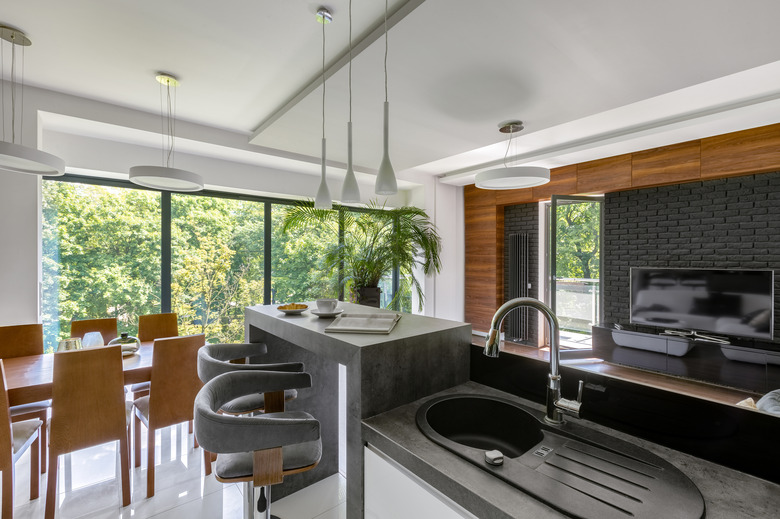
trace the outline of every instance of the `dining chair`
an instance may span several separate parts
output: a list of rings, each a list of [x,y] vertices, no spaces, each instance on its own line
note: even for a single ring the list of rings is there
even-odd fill
[[[142,342],[148,342],[155,341],[156,339],[179,336],[178,325],[178,318],[176,313],[160,313],[158,314],[149,314],[139,316],[138,332],[138,339]],[[130,386],[131,397],[133,401],[144,395],[148,395],[150,384],[149,382],[141,382]]]
[[[258,357],[267,353],[267,346],[263,343],[237,343],[233,344],[208,344],[200,348],[198,355],[198,374],[201,381],[205,383],[223,373],[235,371],[248,371],[257,370],[291,372],[301,372],[305,369],[303,363],[297,362],[260,364],[256,363],[245,363],[237,362]],[[297,389],[288,389],[280,392],[266,394],[258,393],[244,395],[232,401],[226,402],[220,410],[222,413],[238,415],[259,412],[283,412],[285,403],[297,397]],[[211,475],[212,454],[204,448],[204,457],[205,475]]]
[[[104,344],[108,344],[112,340],[118,336],[117,318],[104,318],[77,320],[71,321],[71,325],[70,338],[78,337],[82,339],[87,332],[99,332],[103,338]]]
[[[36,418],[12,423],[10,413],[5,372],[3,363],[0,359],[0,422],[0,471],[2,471],[2,519],[13,519],[14,501],[15,463],[30,448],[30,500],[38,499],[39,493],[40,433],[44,421]]]
[[[161,313],[157,314],[139,315],[138,333],[138,337],[141,342],[149,342],[160,338],[175,337],[179,335],[178,326],[178,318],[176,313]]]
[[[50,421],[49,448],[51,464],[47,485],[45,519],[53,519],[57,505],[57,487],[59,455],[114,441],[119,441],[119,457],[121,478],[122,506],[128,506],[131,500],[130,487],[129,421],[132,404],[126,401],[123,386],[123,368],[121,346],[108,346],[107,347],[55,352],[53,362],[52,405],[52,416]]]
[[[219,454],[215,465],[216,479],[224,483],[244,482],[244,518],[249,519],[254,518],[254,486],[263,487],[257,503],[257,511],[264,512],[266,519],[270,518],[271,485],[281,483],[286,476],[314,469],[321,459],[322,447],[319,421],[306,412],[298,411],[235,416],[218,412],[226,403],[246,395],[279,392],[289,389],[311,388],[311,375],[304,372],[291,373],[255,370],[257,371],[237,371],[225,373],[207,382],[198,394],[194,404],[195,420],[195,432],[203,448]]]
[[[133,402],[134,406],[135,466],[140,467],[141,422],[147,427],[147,497],[153,497],[155,490],[155,430],[193,420],[193,407],[195,398],[202,385],[197,373],[197,357],[199,348],[205,344],[205,336],[201,334],[187,336],[158,339],[154,341],[151,376],[151,389],[149,395],[140,397]],[[198,446],[197,435],[194,442]]]
[[[42,324],[26,324],[22,325],[0,326],[0,358],[10,358],[37,355],[42,355],[44,352]],[[11,422],[19,422],[34,419],[38,419],[46,423],[51,402],[50,400],[10,406]],[[41,473],[45,473],[47,469],[47,427],[42,427],[41,432],[41,458],[40,467]]]

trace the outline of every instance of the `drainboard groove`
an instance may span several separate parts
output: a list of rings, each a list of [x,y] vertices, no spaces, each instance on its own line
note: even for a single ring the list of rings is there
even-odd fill
[[[625,492],[589,477],[584,474],[576,472],[570,469],[556,463],[557,459],[555,458],[547,461],[546,463],[554,468],[569,474],[575,477],[609,491],[613,492],[633,501],[642,504],[643,500],[637,496]]]
[[[591,464],[586,463],[580,459],[576,459],[567,454],[563,448],[564,453],[558,452],[556,453],[558,457],[565,459],[571,462],[601,473],[607,476],[612,477],[626,483],[641,489],[649,491],[650,488],[630,479],[608,471]]]
[[[566,475],[572,476],[584,482],[604,488],[606,490],[613,491],[609,488],[584,478],[578,475],[557,467],[547,462],[539,468],[549,467],[552,470],[542,471],[546,475],[552,478],[559,483],[573,490],[610,508],[627,516],[634,517],[635,514],[628,509],[617,505],[606,498],[599,497],[593,493],[589,492],[567,480]],[[637,499],[626,495],[625,497],[633,501],[637,501],[641,504]],[[556,470],[564,473],[562,478],[556,476],[561,476],[561,474],[555,474]]]
[[[646,468],[655,469],[659,471],[663,470],[662,468],[639,459],[625,455],[591,447],[585,444],[575,441],[570,441],[566,443],[564,448],[605,462],[646,477],[657,479],[657,477],[647,470],[640,470]],[[635,462],[642,465],[642,467],[632,467],[630,462]]]

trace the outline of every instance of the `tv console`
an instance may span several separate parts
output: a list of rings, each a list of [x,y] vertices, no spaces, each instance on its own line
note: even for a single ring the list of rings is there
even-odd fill
[[[731,342],[726,337],[716,336],[717,335],[702,334],[694,330],[689,331],[679,330],[670,330],[668,329],[658,335],[663,335],[681,337],[697,341],[709,342],[728,345]]]
[[[773,343],[762,343],[760,347],[755,347],[754,341],[717,341],[720,337],[682,332],[675,330],[671,333],[651,333],[616,327],[592,326],[592,345],[594,356],[608,362],[746,390],[761,394],[780,388],[780,345]]]

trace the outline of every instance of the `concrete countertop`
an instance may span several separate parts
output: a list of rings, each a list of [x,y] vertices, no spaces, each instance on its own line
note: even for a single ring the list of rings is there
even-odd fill
[[[531,517],[538,519],[566,517],[539,501],[482,470],[431,441],[416,427],[415,414],[423,402],[440,395],[463,393],[478,393],[506,398],[543,413],[543,406],[474,382],[468,382],[370,418],[363,421],[363,439],[479,518],[516,519]],[[691,479],[699,489],[705,501],[707,519],[734,519],[749,518],[764,519],[775,516],[780,507],[780,485],[769,482],[584,420],[566,417],[572,422],[640,446],[672,463]]]

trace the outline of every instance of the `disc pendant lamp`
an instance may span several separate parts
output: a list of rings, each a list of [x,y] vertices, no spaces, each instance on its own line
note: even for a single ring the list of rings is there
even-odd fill
[[[165,99],[165,109],[161,109],[161,116],[164,128],[162,137],[168,142],[163,144],[163,166],[146,165],[130,167],[129,178],[131,182],[145,187],[167,191],[186,192],[195,192],[203,189],[203,181],[202,176],[196,173],[174,167],[175,131],[175,95],[171,95],[173,90],[180,84],[177,78],[171,74],[161,72],[156,75],[156,80],[161,84],[161,104]]]
[[[352,0],[349,0],[349,78],[348,82],[349,86],[349,118],[347,128],[347,140],[348,144],[347,157],[347,168],[340,199],[342,203],[356,203],[360,202],[360,192],[353,168],[352,155],[353,146],[352,135]]]
[[[326,148],[325,125],[325,25],[329,24],[332,20],[332,16],[329,10],[324,7],[319,7],[317,14],[317,19],[322,25],[322,149],[321,172],[321,181],[315,199],[314,208],[327,210],[332,209],[332,200],[326,179]]]
[[[383,140],[383,156],[379,168],[375,184],[375,194],[380,195],[393,195],[397,193],[397,183],[394,171],[389,156],[389,112],[387,67],[388,45],[387,20],[388,1],[386,0],[384,21],[385,41],[384,74],[385,82],[384,81],[385,90]]]
[[[31,40],[22,32],[11,27],[0,25],[0,38],[5,42],[10,43],[11,62],[10,75],[10,90],[7,94],[4,87],[2,94],[2,141],[0,141],[0,170],[13,173],[21,173],[45,176],[59,176],[65,173],[65,161],[56,156],[22,144],[23,122],[23,92],[19,95],[19,85],[17,81],[17,51],[22,49],[22,62],[24,48],[31,45]],[[9,130],[10,140],[6,140],[6,110],[10,111],[11,126]],[[5,83],[6,78],[5,67],[3,68],[1,81]],[[17,105],[19,105],[20,113],[18,124],[16,118]],[[3,43],[1,51],[5,56],[5,49],[7,45]],[[17,125],[19,130],[17,139]],[[22,90],[24,84],[22,77]]]
[[[499,125],[500,132],[509,134],[506,152],[504,158],[504,167],[483,171],[477,174],[475,178],[475,186],[480,189],[497,190],[517,189],[533,187],[543,185],[550,181],[550,172],[547,168],[532,166],[507,166],[507,158],[514,133],[521,131],[523,126],[521,121],[510,121]]]

